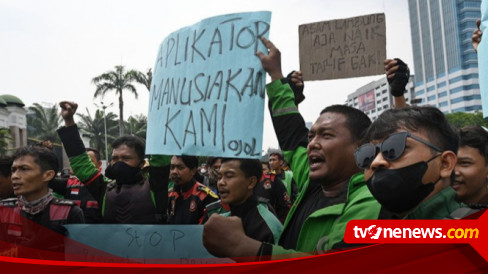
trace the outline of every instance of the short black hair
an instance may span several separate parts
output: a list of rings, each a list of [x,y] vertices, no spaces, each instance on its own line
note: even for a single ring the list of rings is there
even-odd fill
[[[256,176],[258,183],[262,175],[263,171],[261,162],[257,159],[239,158],[222,158],[222,163],[235,160],[240,162],[240,168],[243,172],[245,174],[246,178],[255,177]]]
[[[90,151],[94,153],[96,160],[99,161],[101,160],[100,152],[96,149],[88,147],[86,149],[87,152],[91,152]]]
[[[211,167],[212,166],[218,161],[216,160],[223,159],[219,157],[207,157],[207,158],[206,162],[207,166]]]
[[[4,177],[6,178],[10,176],[11,174],[11,169],[13,161],[13,158],[14,157],[5,155],[0,157],[0,174]]]
[[[53,151],[49,149],[44,147],[34,146],[26,146],[28,147],[21,148],[16,151],[13,156],[14,161],[19,158],[26,156],[30,156],[33,157],[36,164],[39,165],[42,172],[49,170],[53,170],[57,173],[59,168],[58,160],[56,155]]]
[[[274,152],[270,152],[269,155],[270,156],[277,156],[280,160],[284,161],[284,159],[283,154],[279,151],[272,151]]]
[[[465,146],[471,147],[477,149],[481,156],[485,157],[485,163],[488,164],[488,132],[480,126],[476,125],[471,126],[466,126],[460,129],[459,132],[460,141],[459,144],[460,147]]]
[[[112,144],[112,149],[115,149],[121,146],[121,145],[125,145],[130,148],[134,149],[139,159],[140,163],[144,162],[145,148],[145,141],[142,139],[136,136],[124,136],[117,138]]]
[[[457,133],[449,123],[442,112],[437,108],[430,106],[411,106],[406,108],[394,109],[390,109],[382,113],[372,124],[365,133],[365,142],[369,142],[373,140],[381,140],[402,128],[412,131],[424,131],[427,135],[432,143],[439,147],[444,151],[449,150],[457,154],[459,138]]]
[[[344,105],[332,105],[323,109],[319,114],[321,115],[328,112],[341,114],[345,116],[347,121],[346,125],[349,131],[354,142],[361,140],[366,129],[371,125],[371,121],[369,117],[362,111],[352,107]]]
[[[193,169],[198,167],[198,159],[196,156],[182,155],[174,155],[174,157],[181,158],[181,159],[186,166],[190,169]]]

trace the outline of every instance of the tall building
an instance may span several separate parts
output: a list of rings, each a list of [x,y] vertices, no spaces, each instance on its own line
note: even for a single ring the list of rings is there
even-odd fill
[[[408,0],[411,29],[415,77],[415,97],[420,101],[419,105],[432,105],[437,107],[445,113],[460,112],[472,112],[481,110],[481,100],[479,84],[477,55],[474,51],[471,44],[471,38],[473,31],[476,27],[476,19],[481,17],[480,8],[481,0]]]
[[[359,88],[353,93],[349,94],[347,98],[346,105],[356,108],[364,112],[373,121],[384,111],[393,107],[393,98],[389,93],[387,78],[384,76],[377,80],[369,83]],[[408,104],[415,104],[415,100],[413,103],[412,101],[414,93],[414,76],[410,76],[409,81],[406,86],[406,91],[404,95]]]

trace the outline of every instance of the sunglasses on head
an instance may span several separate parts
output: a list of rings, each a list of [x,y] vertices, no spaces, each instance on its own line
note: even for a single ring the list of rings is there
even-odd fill
[[[362,169],[366,169],[369,168],[372,162],[378,153],[381,152],[383,157],[388,161],[393,161],[401,157],[405,150],[407,137],[411,138],[418,141],[439,152],[442,152],[442,150],[436,146],[429,142],[408,132],[400,132],[389,135],[384,141],[379,144],[375,145],[370,143],[365,144],[358,148],[355,152],[355,158],[357,166]]]

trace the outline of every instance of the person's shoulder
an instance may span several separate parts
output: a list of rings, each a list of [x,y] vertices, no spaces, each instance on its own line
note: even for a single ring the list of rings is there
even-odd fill
[[[265,189],[270,189],[272,188],[272,184],[276,181],[280,181],[279,178],[277,178],[275,174],[269,173],[263,173],[262,177],[260,178],[259,185]]]
[[[277,175],[276,174],[273,170],[272,172],[266,172],[262,174],[261,180],[271,179],[269,180],[274,181]]]
[[[203,197],[204,199],[206,196],[210,196],[216,199],[218,199],[219,198],[217,194],[216,194],[208,187],[198,182],[195,184],[196,188],[195,189],[199,197],[202,194],[204,194],[205,197]]]
[[[112,181],[107,181],[106,183],[107,187],[107,191],[110,191],[116,188],[117,184],[115,180],[110,180]]]
[[[229,205],[225,204],[222,203],[221,200],[217,200],[205,206],[207,213],[205,213],[209,216],[210,216],[215,213],[225,216],[227,216],[229,212],[230,214],[230,209]]]
[[[13,207],[17,206],[18,198],[14,197],[12,198],[8,198],[0,200],[0,205],[7,207]]]
[[[379,209],[380,205],[371,193],[365,182],[363,173],[358,173],[351,176],[349,183],[347,192],[347,203],[346,207],[354,207],[361,206],[368,207],[372,206]]]
[[[353,174],[350,179],[348,183],[349,184],[347,188],[348,194],[348,196],[353,196],[357,195],[362,196],[357,198],[360,198],[364,196],[370,197],[372,197],[372,195],[369,190],[366,184],[364,173],[360,172],[359,173]]]

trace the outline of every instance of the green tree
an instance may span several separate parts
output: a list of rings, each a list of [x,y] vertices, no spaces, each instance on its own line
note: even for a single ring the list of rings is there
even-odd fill
[[[136,89],[132,83],[137,80],[137,76],[140,72],[133,70],[126,71],[124,66],[115,66],[115,70],[106,72],[98,76],[93,78],[92,81],[96,86],[96,90],[94,96],[94,98],[100,97],[104,98],[105,94],[109,91],[114,90],[119,100],[119,136],[124,135],[124,124],[123,107],[124,109],[123,92],[126,90],[133,94],[137,100],[138,94]]]
[[[28,136],[41,140],[49,140],[55,143],[60,143],[59,137],[56,131],[59,127],[61,123],[61,116],[58,110],[58,106],[59,105],[55,104],[51,107],[42,107],[39,103],[35,103],[27,109],[32,113],[27,115],[27,126]]]
[[[10,131],[8,128],[0,127],[0,156],[5,155],[7,151],[9,143],[12,139],[10,132]]]
[[[450,123],[458,128],[460,128],[469,125],[478,125],[486,127],[488,127],[488,118],[483,118],[483,116],[481,112],[469,113],[461,112],[458,112],[454,113],[446,114],[446,117]]]
[[[130,116],[127,123],[127,127],[129,127],[131,135],[139,137],[145,140],[146,139],[147,125],[147,117],[142,114],[138,114],[140,115]]]
[[[138,73],[136,77],[136,81],[146,87],[149,92],[150,90],[152,79],[152,71],[150,67],[147,72],[145,74],[141,72]]]
[[[100,153],[102,159],[106,159],[107,157],[105,153],[105,132],[103,111],[97,109],[93,118],[88,109],[86,109],[87,114],[76,114],[81,118],[78,124],[83,137],[88,137],[90,141],[90,147],[97,149]],[[106,114],[107,130],[107,141],[110,145],[115,139],[118,131],[117,115],[111,112]]]

